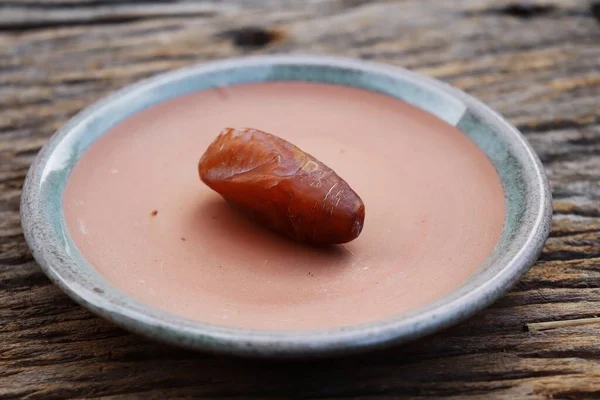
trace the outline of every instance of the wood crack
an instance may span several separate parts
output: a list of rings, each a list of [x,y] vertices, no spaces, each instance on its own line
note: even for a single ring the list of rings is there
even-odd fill
[[[106,6],[125,5],[134,5],[140,7],[156,4],[175,3],[179,2],[179,0],[107,0],[87,0],[57,1],[46,3],[23,0],[25,1],[17,0],[4,0],[0,9],[4,7],[10,7],[30,9],[41,10],[53,10],[65,8],[94,8]]]
[[[552,131],[571,129],[580,129],[596,125],[600,123],[600,117],[597,117],[589,121],[584,122],[570,119],[565,119],[550,121],[537,122],[520,125],[515,126],[525,133],[538,133]]]
[[[84,26],[92,26],[112,24],[125,24],[142,20],[162,18],[180,18],[185,19],[214,17],[227,8],[207,5],[187,3],[179,3],[170,5],[163,4],[149,5],[142,7],[122,5],[100,6],[89,10],[71,7],[58,10],[22,9],[12,6],[1,7],[0,20],[0,32],[16,33],[33,30],[40,30],[52,28]]]

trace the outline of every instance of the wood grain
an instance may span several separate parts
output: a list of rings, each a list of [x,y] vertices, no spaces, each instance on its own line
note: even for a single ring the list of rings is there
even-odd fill
[[[536,333],[524,331],[524,323],[598,317],[600,310],[600,23],[591,13],[589,1],[513,2],[493,0],[420,1],[416,0],[330,0],[293,2],[281,0],[202,1],[7,0],[0,3],[0,398],[216,398],[359,398],[372,399],[437,397],[460,398],[600,398],[600,326],[592,325],[564,327]],[[303,362],[271,362],[228,359],[172,348],[126,333],[74,304],[43,275],[24,243],[18,215],[20,192],[27,168],[46,139],[76,111],[121,86],[152,74],[192,63],[249,53],[284,53],[293,52],[346,55],[397,64],[446,81],[482,99],[519,127],[537,151],[546,167],[554,195],[554,216],[551,236],[538,263],[514,289],[494,305],[463,324],[410,345],[354,358]],[[236,40],[236,32],[245,27],[277,33],[276,40]]]

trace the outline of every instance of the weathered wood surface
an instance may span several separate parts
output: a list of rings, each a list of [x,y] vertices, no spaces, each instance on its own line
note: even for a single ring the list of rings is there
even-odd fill
[[[523,323],[593,317],[600,312],[600,24],[588,1],[555,1],[532,7],[499,0],[405,1],[322,0],[318,1],[252,0],[188,2],[172,1],[47,0],[6,0],[0,6],[0,398],[126,397],[155,398],[193,397],[268,398],[382,398],[416,397],[581,398],[600,397],[600,324],[566,327],[534,333],[523,331]],[[345,360],[279,363],[221,358],[163,346],[124,332],[74,304],[44,276],[25,245],[18,215],[20,191],[26,171],[43,142],[74,113],[112,90],[150,74],[206,60],[248,53],[274,53],[291,51],[355,56],[401,65],[441,79],[470,92],[501,112],[524,132],[545,163],[553,189],[555,213],[552,234],[538,263],[516,288],[490,308],[461,325],[411,345]],[[277,35],[236,32],[247,25],[277,31]]]

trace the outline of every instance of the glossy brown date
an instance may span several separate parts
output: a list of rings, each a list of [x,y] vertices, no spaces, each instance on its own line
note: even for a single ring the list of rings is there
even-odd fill
[[[320,245],[347,243],[358,237],[362,230],[365,216],[365,207],[359,196],[330,168],[292,144],[274,135],[254,129],[241,129],[225,128],[208,148],[200,160],[198,167],[201,180],[254,221],[274,231],[288,236],[297,241]]]

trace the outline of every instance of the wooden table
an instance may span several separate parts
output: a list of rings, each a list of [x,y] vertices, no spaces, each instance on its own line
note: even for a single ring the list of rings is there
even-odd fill
[[[544,5],[496,0],[423,1],[307,0],[190,1],[4,0],[0,6],[0,398],[108,397],[158,399],[181,397],[278,398],[417,398],[421,397],[576,398],[600,397],[600,324],[569,326],[538,332],[524,331],[525,323],[591,318],[600,315],[600,6],[590,7],[589,1],[548,1]],[[94,316],[71,301],[43,275],[24,242],[18,214],[21,185],[29,165],[47,138],[73,114],[97,99],[126,84],[155,73],[195,63],[233,55],[289,52],[345,55],[400,65],[443,80],[471,93],[498,110],[523,131],[547,168],[554,196],[554,216],[551,236],[538,263],[508,295],[470,320],[444,332],[406,346],[352,358],[302,362],[273,362],[230,359],[173,348],[132,335]]]

